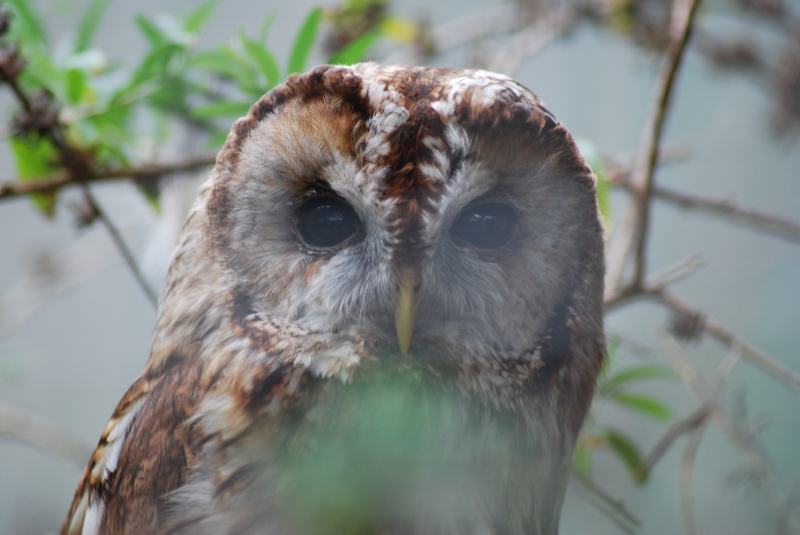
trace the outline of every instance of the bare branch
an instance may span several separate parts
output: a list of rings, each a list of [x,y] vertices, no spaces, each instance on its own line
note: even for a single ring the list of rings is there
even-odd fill
[[[720,363],[714,373],[710,381],[711,386],[714,391],[718,390],[727,379],[730,374],[742,359],[742,346],[737,342],[731,345],[730,350],[724,359]]]
[[[92,173],[86,176],[76,177],[67,172],[63,172],[53,176],[21,181],[9,181],[0,185],[0,200],[11,198],[36,192],[43,192],[54,191],[64,187],[88,183],[121,179],[154,179],[174,174],[193,171],[214,165],[215,156],[201,156],[170,164],[155,164],[136,167],[125,167]]]
[[[488,66],[490,70],[512,76],[525,59],[535,54],[560,37],[566,32],[574,21],[574,17],[563,10],[556,10],[547,16],[541,18],[531,25],[517,32],[506,46],[497,51]]]
[[[800,243],[800,222],[739,205],[728,199],[715,199],[682,192],[660,186],[654,186],[652,192],[654,197],[685,209],[692,209],[722,217],[747,228],[772,235],[796,243]],[[633,185],[625,172],[612,170],[609,175],[612,186],[622,188],[636,196],[638,191]]]
[[[760,350],[739,337],[711,316],[700,313],[672,292],[664,290],[647,294],[666,305],[677,313],[695,316],[702,319],[702,329],[723,344],[732,348],[740,348],[743,357],[747,359],[786,385],[795,390],[800,390],[800,375],[790,370]]]
[[[790,370],[765,353],[738,336],[714,318],[697,310],[675,294],[666,288],[649,287],[645,285],[643,288],[627,287],[608,297],[605,301],[605,309],[608,313],[636,300],[649,299],[659,302],[665,305],[675,313],[695,319],[700,332],[706,332],[715,338],[724,345],[730,348],[741,348],[742,356],[793,390],[800,390],[800,375]]]
[[[107,229],[120,253],[139,284],[154,307],[158,306],[158,296],[146,280],[127,245],[121,235],[105,212],[99,205],[88,185],[84,184],[83,189],[86,200]]]
[[[42,451],[67,460],[81,469],[85,466],[92,453],[92,448],[85,444],[71,433],[36,415],[10,404],[0,402],[0,437],[19,441],[34,447]]]
[[[640,520],[629,511],[621,501],[611,496],[589,479],[573,470],[571,470],[571,479],[576,482],[581,490],[586,494],[586,498],[599,510],[614,522],[622,530],[626,533],[632,534],[636,533],[641,524]]]
[[[800,223],[790,219],[777,216],[749,208],[739,206],[729,200],[721,199],[709,199],[683,193],[670,189],[660,188],[656,195],[657,197],[687,209],[697,209],[726,217],[732,221],[754,229],[769,233],[800,244]]]
[[[654,172],[658,158],[659,145],[674,83],[691,31],[693,19],[699,0],[674,0],[670,29],[670,42],[667,48],[659,75],[655,100],[642,135],[642,140],[632,175],[631,181],[635,186],[636,193],[629,219],[620,229],[611,246],[607,284],[610,293],[616,293],[622,284],[625,269],[631,250],[634,254],[634,271],[630,286],[639,286],[643,283],[646,272],[645,248],[647,241]]]
[[[674,421],[667,429],[662,436],[642,462],[642,470],[646,473],[650,472],[674,443],[677,438],[696,429],[704,423],[710,415],[710,410],[706,406],[702,406],[680,420]]]
[[[681,499],[681,505],[683,512],[684,523],[687,535],[696,535],[697,531],[694,519],[694,502],[692,486],[692,476],[697,455],[707,423],[704,419],[696,429],[692,430],[684,450],[679,471],[679,484]]]
[[[670,285],[691,275],[698,269],[708,264],[702,254],[693,254],[677,263],[668,267],[661,272],[648,278],[644,287],[655,290],[660,290]]]
[[[777,510],[787,510],[788,500],[752,432],[740,425],[718,400],[712,388],[707,384],[698,370],[691,362],[675,339],[664,332],[662,339],[663,348],[674,368],[679,374],[686,385],[704,407],[709,409],[711,419],[719,430],[736,446],[748,456],[758,481],[762,484],[770,500]],[[798,533],[797,520],[792,517],[790,512],[786,519],[788,532]]]
[[[684,418],[673,422],[665,432],[642,463],[643,471],[647,474],[670,448],[676,439],[684,434],[696,431],[705,425],[710,415],[710,407],[702,405]],[[711,389],[715,394],[741,359],[741,347],[737,345],[731,348],[731,350],[718,366],[710,382]]]

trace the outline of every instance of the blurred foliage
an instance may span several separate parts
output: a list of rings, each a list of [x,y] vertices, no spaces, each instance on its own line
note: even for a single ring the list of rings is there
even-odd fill
[[[127,65],[109,59],[103,50],[93,47],[93,38],[110,0],[93,0],[79,22],[77,32],[68,43],[51,46],[41,17],[30,0],[7,0],[5,7],[1,62],[5,72],[26,95],[48,94],[48,102],[55,105],[52,121],[63,127],[68,144],[102,170],[132,164],[141,153],[152,160],[171,132],[171,121],[178,121],[205,138],[209,150],[218,150],[224,141],[233,118],[246,114],[252,104],[289,74],[304,71],[317,38],[324,14],[321,8],[313,9],[302,24],[284,69],[266,45],[272,14],[265,19],[259,37],[250,37],[240,30],[230,43],[207,50],[198,50],[199,34],[213,14],[217,0],[205,2],[183,17],[137,15],[134,22],[147,43],[147,50],[135,65]],[[61,168],[56,148],[47,137],[29,127],[16,129],[10,145],[20,180],[39,179],[55,175]],[[332,51],[328,62],[350,64],[362,60],[383,31],[377,27]],[[56,193],[35,194],[32,201],[46,214],[53,215]],[[157,203],[158,188],[143,182],[141,190],[152,202]],[[23,111],[17,115],[17,125],[30,114]]]
[[[389,0],[345,0],[340,6],[329,11],[326,18],[330,28],[327,36],[323,43],[325,49],[332,54],[332,63],[349,63],[353,61],[343,61],[337,56],[342,53],[347,60],[349,54],[363,50],[365,51],[381,37],[386,37],[398,43],[411,43],[419,38],[420,30],[419,24],[413,22],[391,14]],[[364,53],[357,57],[364,57]]]
[[[597,192],[598,206],[603,217],[606,236],[610,234],[612,221],[611,206],[611,186],[609,181],[604,172],[603,160],[602,155],[598,147],[590,140],[583,138],[578,138],[575,140],[581,154],[594,173],[597,179]]]
[[[677,374],[669,368],[653,364],[639,364],[618,368],[616,355],[619,348],[619,340],[612,339],[608,348],[609,357],[605,364],[598,381],[595,393],[595,406],[610,403],[625,410],[637,413],[644,417],[666,424],[673,418],[672,410],[656,396],[645,391],[630,389],[634,387],[641,387],[643,382],[655,380],[679,380]],[[633,437],[611,426],[599,423],[596,415],[592,414],[587,420],[577,441],[573,458],[573,469],[582,476],[592,480],[593,453],[599,450],[611,451],[627,469],[632,480],[639,485],[646,483],[649,475],[642,462],[643,456]]]

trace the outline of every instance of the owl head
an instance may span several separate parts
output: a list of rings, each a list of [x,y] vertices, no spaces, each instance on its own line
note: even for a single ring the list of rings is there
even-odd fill
[[[189,338],[199,343],[230,315],[238,325],[254,314],[276,325],[273,353],[287,353],[320,376],[350,377],[378,354],[443,368],[462,389],[491,403],[510,406],[530,403],[531,397],[548,397],[547,403],[566,407],[557,427],[575,432],[583,418],[604,351],[602,324],[603,234],[595,196],[596,181],[571,137],[535,95],[513,79],[487,72],[429,68],[389,67],[368,63],[354,66],[324,66],[290,79],[264,96],[234,126],[186,226],[163,291],[154,355],[168,355],[172,342]]]

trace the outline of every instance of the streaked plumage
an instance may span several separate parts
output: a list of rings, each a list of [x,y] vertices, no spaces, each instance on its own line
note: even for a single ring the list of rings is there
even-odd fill
[[[286,534],[307,533],[556,533],[574,441],[588,407],[605,350],[602,322],[603,241],[595,197],[595,180],[565,129],[530,91],[511,79],[487,72],[363,65],[352,67],[319,67],[270,91],[234,126],[212,174],[186,222],[162,294],[150,362],[118,406],[80,483],[62,535],[142,533]],[[343,495],[361,496],[368,505],[344,515]],[[339,485],[338,479],[371,464],[377,467],[359,479]],[[375,429],[401,435],[399,453]],[[337,232],[351,232],[333,247],[318,245],[338,238]],[[334,459],[315,473],[315,459]],[[416,415],[399,434],[407,410]],[[341,221],[355,214],[351,228]]]

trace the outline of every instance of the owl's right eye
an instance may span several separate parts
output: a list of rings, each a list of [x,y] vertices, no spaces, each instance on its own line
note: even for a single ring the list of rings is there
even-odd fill
[[[307,200],[300,206],[297,212],[296,228],[299,235],[304,244],[314,249],[330,249],[363,235],[361,222],[354,210],[347,202],[340,198],[327,195],[322,195]]]

